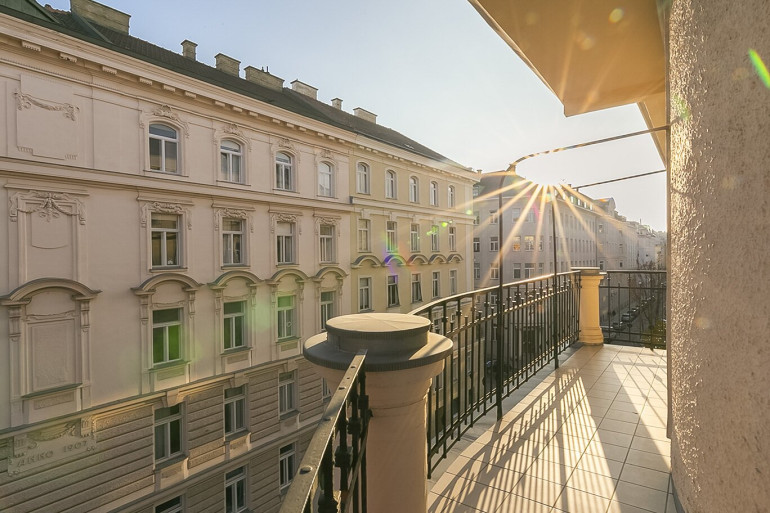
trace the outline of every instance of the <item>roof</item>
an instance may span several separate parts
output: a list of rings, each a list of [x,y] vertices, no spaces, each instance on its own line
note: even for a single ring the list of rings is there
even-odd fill
[[[27,22],[53,30],[142,61],[228,90],[241,95],[332,126],[366,137],[432,160],[461,168],[465,167],[394,130],[351,114],[287,88],[278,91],[225,72],[201,62],[194,60],[141,39],[98,24],[74,13],[54,9],[47,5],[43,8],[33,0],[4,0],[0,6],[0,12]]]

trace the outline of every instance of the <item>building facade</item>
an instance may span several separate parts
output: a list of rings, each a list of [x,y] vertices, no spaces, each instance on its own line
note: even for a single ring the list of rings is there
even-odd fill
[[[334,385],[325,383],[301,356],[303,340],[321,331],[328,317],[361,310],[361,273],[371,276],[370,309],[386,310],[386,276],[393,265],[405,287],[412,273],[440,274],[440,294],[470,289],[467,253],[471,216],[462,213],[476,175],[396,132],[378,125],[372,114],[357,108],[353,115],[317,100],[315,88],[296,80],[286,89],[282,79],[250,66],[241,74],[239,61],[219,53],[214,68],[197,61],[194,42],[184,41],[179,55],[128,35],[129,16],[89,0],[72,0],[72,13],[45,8],[30,0],[19,0],[1,5],[3,135],[0,150],[0,201],[7,206],[0,236],[9,243],[0,260],[0,328],[0,430],[0,501],[3,511],[125,511],[129,512],[276,511]],[[384,249],[388,218],[400,223],[396,237],[406,240],[407,218],[426,232],[439,225],[440,249],[398,259],[400,252]],[[398,197],[382,206],[390,170],[398,177]],[[415,175],[425,188],[417,202],[408,201],[408,182]],[[369,248],[359,247],[361,219],[369,220]],[[362,191],[362,166],[369,170],[369,192]],[[444,197],[433,203],[433,182]]]

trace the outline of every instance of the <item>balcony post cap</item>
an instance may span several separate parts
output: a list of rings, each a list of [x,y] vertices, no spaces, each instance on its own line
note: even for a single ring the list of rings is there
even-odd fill
[[[365,370],[379,372],[399,370],[424,366],[443,359],[452,350],[453,344],[450,339],[429,331],[431,324],[425,317],[403,314],[377,313],[361,313],[331,318],[327,323],[327,332],[312,337],[305,342],[303,352],[306,359],[318,365],[342,370],[347,368],[353,356],[362,351],[366,351]]]

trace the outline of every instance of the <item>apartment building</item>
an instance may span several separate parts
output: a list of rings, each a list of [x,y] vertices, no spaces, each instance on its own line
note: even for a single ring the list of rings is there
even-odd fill
[[[383,125],[367,110],[343,111],[339,99],[327,105],[317,100],[315,88],[296,79],[288,89],[282,79],[219,53],[214,68],[197,60],[195,42],[184,41],[178,54],[129,35],[129,15],[89,0],[72,0],[70,13],[44,7],[31,0],[0,4],[0,90],[5,97],[0,155],[0,201],[7,206],[0,237],[8,243],[0,261],[0,334],[0,426],[0,507],[4,512],[123,511],[129,512],[276,511],[332,390],[301,356],[303,340],[321,331],[328,317],[363,310],[361,278],[370,277],[368,309],[386,310],[389,276],[398,275],[402,311],[410,308],[409,282],[416,273],[424,281],[426,302],[437,274],[439,294],[470,289],[466,241],[472,225],[462,203],[469,200],[475,174]],[[406,251],[411,225],[419,226],[421,251]],[[360,246],[362,220],[368,221],[368,247]],[[418,196],[410,200],[412,178],[418,181]]]

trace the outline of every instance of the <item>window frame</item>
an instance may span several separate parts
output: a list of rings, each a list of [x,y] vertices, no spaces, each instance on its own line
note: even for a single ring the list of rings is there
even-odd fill
[[[153,454],[155,464],[165,462],[184,454],[185,450],[184,430],[183,426],[184,420],[184,415],[183,402],[178,404],[164,408],[156,408],[153,413],[154,417],[153,428]],[[172,428],[170,424],[177,423],[179,446],[178,451],[172,452]],[[163,442],[163,455],[158,457],[158,428],[162,428]],[[168,411],[168,415],[158,418],[158,413]]]
[[[297,296],[294,294],[283,294],[276,297],[276,339],[279,343],[299,337],[296,327],[298,322],[297,301]],[[281,306],[280,301],[283,299],[290,299],[291,302],[289,306]]]
[[[336,197],[335,174],[335,166],[330,162],[326,160],[322,160],[317,163],[317,196],[321,197],[332,198]],[[322,183],[328,180],[328,184]]]
[[[247,430],[246,421],[246,388],[244,384],[240,386],[226,389],[223,392],[223,428],[225,437]],[[231,429],[227,430],[228,419],[230,423]],[[230,391],[230,396],[227,395]]]
[[[386,251],[392,253],[398,252],[398,246],[397,231],[398,229],[396,221],[386,220],[386,237],[385,241]]]
[[[183,232],[181,226],[183,223],[182,215],[177,213],[157,212],[150,212],[150,264],[151,269],[159,269],[178,268],[182,267],[182,252],[183,246],[182,242]],[[175,244],[176,262],[172,264],[168,264],[168,233],[176,234]],[[153,223],[157,217],[159,221],[161,216],[171,218],[175,218],[176,224],[176,228],[157,228],[153,227]],[[154,236],[157,233],[161,233],[161,238],[159,248],[160,254],[157,256],[162,264],[155,265]]]
[[[474,237],[472,242],[473,252],[475,253],[480,252],[480,237]]]
[[[490,210],[489,213],[489,224],[492,225],[497,225],[499,221],[498,213],[497,210]]]
[[[410,249],[412,253],[418,253],[420,250],[420,227],[419,223],[410,223]]]
[[[447,191],[448,207],[453,209],[456,205],[456,190],[454,185],[449,185]]]
[[[292,265],[296,264],[296,223],[291,221],[277,221],[275,227],[275,238],[276,250],[275,254],[276,258],[276,265]],[[288,235],[279,233],[279,226],[286,225],[290,227],[289,233]],[[288,252],[289,259],[286,258]]]
[[[296,464],[296,448],[295,443],[290,443],[279,448],[279,488],[281,494],[285,493],[292,482],[294,477]]]
[[[418,303],[423,301],[422,297],[421,288],[421,273],[411,273],[411,303]]]
[[[276,151],[273,158],[275,174],[273,177],[273,189],[276,190],[290,192],[296,192],[296,181],[295,177],[296,159],[292,153],[283,150]],[[286,157],[288,162],[279,161],[279,155]],[[290,183],[286,184],[287,180]]]
[[[249,511],[248,502],[248,496],[247,475],[246,466],[242,466],[225,473],[225,508],[223,511],[230,513],[245,513]],[[233,508],[228,512],[227,507],[227,502],[229,496]],[[239,505],[239,484],[241,484],[240,490],[241,494],[241,500]]]
[[[499,264],[496,262],[492,262],[490,265],[490,280],[499,280]]]
[[[371,169],[368,164],[359,161],[356,165],[356,192],[360,194],[371,194]]]
[[[498,236],[490,236],[489,244],[490,250],[490,252],[498,252],[499,250],[499,240]]]
[[[153,309],[152,314],[152,324],[151,328],[152,337],[151,350],[153,367],[161,365],[177,363],[184,361],[184,337],[183,308],[178,307],[174,308],[163,308]],[[169,328],[173,326],[178,327],[177,334],[177,350],[179,354],[177,358],[170,358],[170,345]],[[156,330],[162,330],[163,355],[163,359],[159,361],[155,360],[156,349],[155,344]],[[162,312],[170,312],[175,310],[177,314],[177,319],[173,321],[155,322],[155,314]]]
[[[247,346],[246,340],[247,326],[247,303],[244,299],[239,301],[228,301],[223,303],[222,311],[223,323],[222,330],[223,352],[237,350]],[[232,313],[227,313],[227,305],[232,305],[239,304],[243,307],[239,312]],[[240,344],[236,344],[232,343],[235,337],[237,332],[240,332]],[[230,334],[230,341],[227,340],[227,325],[230,324],[229,330]],[[241,318],[239,330],[238,328],[237,318]]]
[[[434,299],[440,297],[440,283],[441,279],[440,275],[440,271],[432,271],[432,298]]]
[[[321,223],[319,226],[319,263],[332,263],[336,262],[336,246],[335,242],[336,234],[336,225],[329,223]],[[331,233],[324,234],[324,229],[329,229]]]
[[[297,381],[297,374],[296,370],[292,370],[285,372],[279,373],[278,380],[278,393],[279,415],[283,416],[292,414],[298,412]]]
[[[372,278],[368,276],[359,276],[358,281],[358,312],[370,311],[373,309],[372,304]]]
[[[440,252],[439,225],[432,225],[430,234],[431,236],[431,252]]]
[[[329,319],[335,317],[336,307],[336,296],[338,292],[335,290],[321,290],[319,298],[319,303],[320,327],[321,331],[326,331],[326,324]],[[325,294],[332,299],[324,299]]]
[[[183,496],[180,495],[165,501],[162,503],[157,505],[153,508],[154,513],[183,513],[184,509],[184,505]],[[176,502],[176,504],[171,504],[172,502]]]
[[[386,199],[397,199],[398,195],[397,190],[397,175],[395,171],[391,169],[387,169],[385,173],[385,195],[384,193]]]
[[[409,176],[409,201],[412,203],[419,203],[419,182],[418,178],[414,176]]]
[[[451,225],[448,229],[448,237],[449,251],[456,251],[456,227],[452,226]]]
[[[245,184],[245,173],[243,143],[227,136],[227,138],[223,138],[219,141],[220,163],[220,180],[228,183]],[[236,180],[232,179],[234,157],[238,157],[238,168],[237,172],[239,178]],[[227,148],[223,147],[225,143],[230,143],[238,147],[238,151],[235,151],[231,148]],[[227,170],[221,169],[226,162],[227,164]]]
[[[245,251],[246,246],[245,241],[246,237],[245,224],[245,220],[233,217],[223,217],[220,222],[222,238],[222,266],[242,266],[246,264]],[[239,230],[227,230],[226,223],[236,221],[240,226]],[[238,254],[239,256],[236,262],[234,257],[236,236],[238,236],[239,244]],[[231,254],[228,255],[228,249]],[[228,262],[228,256],[230,261]]]
[[[474,262],[473,265],[474,280],[480,280],[481,278],[481,270],[480,263],[478,262]]]
[[[431,181],[429,187],[429,204],[432,206],[439,206],[439,186],[437,181]]]
[[[449,280],[450,292],[450,296],[456,295],[457,293],[457,270],[452,268],[449,272]]]
[[[387,307],[390,308],[400,306],[400,303],[398,287],[398,274],[390,274],[386,276],[387,288]]]
[[[148,156],[148,168],[150,172],[163,174],[180,176],[182,175],[181,142],[180,133],[181,131],[179,127],[169,123],[165,120],[156,120],[148,124],[147,140]],[[176,155],[174,158],[176,166],[176,171],[166,171],[166,157],[167,143],[174,145]],[[152,167],[152,140],[159,141],[159,148],[160,152],[158,156],[160,160],[160,166],[157,170]],[[152,131],[154,126],[159,126],[174,131],[175,138],[158,134],[153,134]]]

